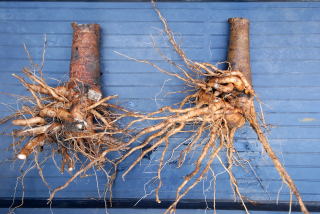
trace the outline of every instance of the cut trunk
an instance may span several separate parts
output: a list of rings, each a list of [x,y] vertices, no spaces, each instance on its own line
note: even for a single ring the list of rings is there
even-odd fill
[[[87,90],[91,89],[96,92],[101,94],[100,77],[100,55],[99,51],[100,33],[100,26],[97,24],[83,24],[71,23],[74,31],[73,33],[72,52],[70,66],[70,81]]]
[[[243,73],[248,82],[252,85],[251,71],[250,66],[250,58],[249,35],[249,20],[244,18],[231,18],[227,21],[230,23],[230,34],[228,54],[228,61],[230,64],[232,70],[237,70]],[[241,108],[245,117],[248,121],[256,133],[264,149],[273,162],[275,167],[279,173],[282,179],[288,186],[292,192],[296,196],[300,206],[302,213],[309,213],[296,186],[294,182],[291,178],[275,153],[272,149],[259,124],[257,118],[252,97],[247,96],[242,96],[237,98],[237,102],[240,109]]]
[[[252,84],[250,64],[250,55],[249,32],[249,20],[244,18],[231,18],[227,21],[230,23],[230,35],[228,53],[228,62],[230,63],[232,70],[237,70],[243,73],[250,84]]]

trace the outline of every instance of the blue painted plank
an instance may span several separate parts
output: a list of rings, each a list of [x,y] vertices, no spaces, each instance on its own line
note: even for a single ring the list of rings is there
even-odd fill
[[[283,61],[275,61],[269,62],[263,61],[257,62],[259,61],[252,62],[251,65],[253,76],[257,75],[272,74],[281,74],[285,75],[300,74],[318,74],[317,70],[317,66],[320,60],[309,60],[305,59],[300,61],[290,61],[290,63]],[[123,61],[107,60],[102,63],[102,71],[105,76],[111,73],[133,74],[132,75],[143,73],[158,73],[156,75],[166,77],[163,75],[161,75],[150,66],[144,64],[131,61]],[[0,70],[3,75],[7,70],[10,74],[11,72],[17,73],[21,72],[21,68],[31,65],[27,59],[22,47],[17,56],[25,58],[23,59],[14,59],[4,61],[0,61]],[[65,76],[65,72],[69,69],[69,61],[61,61],[53,60],[49,61],[45,60],[44,71],[48,76],[52,73],[59,73]],[[163,68],[167,68],[169,67],[162,62],[156,62]],[[37,59],[36,63],[40,64],[42,62]],[[127,69],[132,67],[136,69]],[[210,62],[212,60],[205,60]]]
[[[130,9],[124,10],[126,9],[112,9],[107,12],[103,10],[96,10],[89,14],[87,9],[75,10],[72,8],[68,9],[64,8],[59,9],[59,14],[56,9],[35,8],[29,9],[23,9],[23,13],[16,13],[17,9],[4,9],[0,8],[0,17],[2,20],[9,21],[21,20],[26,21],[35,21],[35,20],[39,22],[48,20],[57,22],[61,21],[66,22],[66,21],[71,22],[74,20],[81,22],[115,22],[119,23],[124,22],[154,22],[158,21],[158,17],[156,15],[150,8],[130,10]],[[202,11],[204,9],[191,8],[187,9],[164,9],[163,13],[166,17],[170,17],[171,21],[188,22],[201,22],[207,19],[206,15],[208,15]]]
[[[165,17],[169,17],[171,21],[200,22],[208,19],[212,22],[224,22],[226,16],[243,17],[252,19],[252,22],[269,21],[267,22],[304,21],[320,21],[320,16],[318,13],[318,8],[274,8],[271,10],[268,8],[264,8],[244,10],[216,10],[211,13],[204,13],[204,8],[190,8],[182,9],[172,8],[168,9],[163,7],[162,12]],[[129,9],[109,9],[107,13],[103,10],[94,9],[95,13],[88,13],[88,10],[84,8],[75,10],[72,8],[60,8],[58,14],[56,9],[38,8],[22,8],[24,13],[13,13],[18,9],[4,8],[0,8],[0,17],[4,20],[35,20],[39,21],[46,20],[50,17],[50,21],[72,21],[76,19],[79,21],[91,22],[90,21],[110,22],[114,21],[118,22],[147,21],[157,21],[157,18],[153,12],[148,8],[131,10]]]
[[[114,194],[116,198],[124,194],[125,194],[126,198],[138,198],[143,196],[144,192],[143,188],[138,189],[132,188],[133,183],[138,186],[142,186],[151,178],[147,175],[155,175],[156,172],[150,174],[150,170],[145,170],[145,165],[130,172],[127,177],[132,176],[138,177],[135,179],[126,179],[125,181],[118,179],[115,184],[115,189]],[[100,192],[103,192],[104,185],[107,180],[100,175],[98,184],[95,177],[89,177],[75,180],[68,188],[60,192],[59,193],[59,197],[66,198],[71,196],[76,193],[75,197],[99,197],[99,193],[97,187],[99,187]],[[182,182],[182,175],[191,171],[192,166],[188,166],[188,170],[184,167],[176,170],[177,174],[170,174],[162,177],[165,188],[161,189],[161,193],[162,197],[167,198],[176,191],[177,186]],[[36,197],[39,193],[38,197],[48,197],[48,190],[39,177],[27,177],[24,179],[26,192],[26,197]],[[254,195],[259,198],[258,194],[260,194],[264,197],[268,196],[255,179],[240,178],[238,180],[242,192],[249,195]],[[260,181],[267,189],[268,193],[276,195],[281,185],[281,181],[272,168],[269,168],[270,173],[275,174],[274,178],[268,180],[266,179]],[[226,172],[225,172],[217,177],[217,183],[216,192],[225,196],[232,193],[232,189],[228,187],[229,180]],[[313,187],[318,183],[315,181],[295,179],[298,186],[305,186],[301,192],[306,195],[317,195],[319,188]],[[15,179],[9,178],[1,178],[1,181],[7,183],[0,195],[1,197],[5,197],[5,194],[14,194],[14,187],[17,185]],[[53,184],[52,187],[63,184],[67,179],[60,177],[51,177],[47,179],[49,184]],[[202,199],[203,195],[203,189],[200,187],[192,190],[193,194],[189,194],[186,198]],[[287,197],[289,192],[285,187],[283,190],[283,197]],[[208,185],[212,178],[209,174],[208,177],[204,182]],[[19,194],[23,193],[19,182],[17,190]],[[223,172],[224,170],[215,169],[213,165],[213,170],[217,173]],[[214,191],[210,188],[209,194]],[[168,173],[167,169],[162,173]],[[257,174],[262,171],[256,170]],[[133,189],[129,193],[128,189]],[[152,184],[148,188],[152,188]],[[152,198],[155,196],[151,196],[148,198]]]
[[[236,2],[228,3],[219,2],[215,3],[204,3],[198,4],[182,2],[178,4],[174,4],[162,2],[158,3],[159,8],[176,8],[174,9],[183,8],[199,8],[208,7],[212,10],[238,10],[259,9],[264,8],[268,9],[277,8],[318,8],[320,7],[319,3],[315,2],[294,2],[289,4],[281,2],[268,2],[260,3],[262,2],[239,3]],[[72,9],[82,8],[98,10],[111,9],[115,8],[117,9],[121,8],[128,9],[133,9],[150,8],[150,4],[146,3],[127,3],[123,4],[111,3],[106,4],[97,2],[93,4],[81,2],[73,3],[75,2],[66,2],[62,6],[55,3],[47,2],[39,4],[38,3],[18,4],[10,2],[0,2],[2,8],[17,8],[15,9],[24,8],[57,8],[55,9],[64,8],[74,8]]]
[[[242,152],[238,150],[239,154],[243,159],[247,158],[250,160],[250,164],[262,181],[279,181],[281,180],[277,172],[273,168],[272,162],[267,158],[266,154],[261,154],[261,146],[255,146],[257,151],[258,148],[260,152]],[[295,157],[296,153],[278,152],[280,150],[276,147],[277,154],[286,164],[288,171],[292,176],[292,178],[298,181],[313,182],[319,182],[319,178],[315,175],[319,174],[320,166],[315,164],[309,165],[301,163],[297,163],[296,165],[292,165],[289,160]],[[147,177],[143,174],[149,171],[155,173],[158,166],[156,160],[160,157],[160,153],[164,150],[161,147],[150,156],[150,160],[144,158],[141,163],[132,171],[135,175],[126,177],[126,181],[130,184],[132,184],[137,180]],[[69,178],[70,174],[66,172],[62,175],[59,169],[50,159],[46,165],[42,167],[45,177],[49,179],[51,185],[55,186]],[[8,181],[13,182],[17,176],[18,176],[22,173],[16,170],[16,168],[22,165],[23,161],[15,161],[15,163],[10,163],[10,167],[2,165],[0,168],[8,173],[0,175],[0,180],[4,183]],[[256,181],[256,179],[249,165],[248,165],[246,169],[236,166],[233,169],[238,179]],[[188,172],[195,166],[192,164],[193,158],[188,157],[185,163],[186,165],[177,170],[181,172],[183,171]],[[39,180],[38,170],[34,169],[27,174],[26,180]],[[174,158],[167,164],[170,169],[166,169],[166,173],[173,169],[178,168]],[[223,167],[217,161],[212,165],[216,171],[225,171]],[[97,174],[102,186],[106,182],[102,172],[98,170]],[[300,154],[299,157],[310,155],[309,159],[316,159],[317,154],[306,152],[307,153]],[[216,179],[223,181],[229,179],[228,173],[224,173]],[[127,168],[126,164],[119,167],[120,172]],[[173,157],[178,157],[180,152],[179,150]],[[9,187],[2,187],[7,189],[8,191],[13,190]],[[59,163],[60,159],[58,156],[55,160]],[[80,167],[80,163],[77,163],[76,167]],[[40,187],[46,190],[45,185]],[[88,190],[92,188],[89,184]],[[285,144],[283,142],[282,147],[284,148]],[[224,155],[220,155],[224,159]],[[179,176],[183,176],[182,172]],[[76,181],[80,183],[80,179]],[[66,191],[70,191],[70,189],[66,189]],[[89,174],[94,175],[94,173],[90,173]]]
[[[304,47],[314,48],[320,46],[320,34],[311,34],[307,37],[304,35],[294,35],[284,39],[284,37],[280,35],[255,35],[250,41],[251,45],[251,49],[272,48],[283,48],[292,49]],[[102,48],[124,47],[145,48],[152,47],[152,39],[151,35],[109,35],[113,32],[104,32],[101,40],[102,44]],[[5,33],[0,35],[0,45],[7,46],[7,45],[20,47],[24,43],[31,47],[42,47],[44,35],[42,33],[34,34],[12,34],[9,35]],[[47,35],[47,43],[49,47],[71,47],[70,42],[72,38],[72,34],[51,34]],[[205,35],[185,35],[177,41],[184,47],[195,47],[199,48],[203,46]],[[226,49],[228,38],[226,35],[211,35],[209,38],[211,48],[215,48]],[[153,36],[157,42],[160,36],[155,32]],[[168,46],[167,44],[161,43],[157,46]]]
[[[288,61],[315,60],[320,60],[320,53],[319,48],[307,48],[309,49],[298,48],[294,50],[277,48],[276,50],[272,49],[256,49],[251,51],[252,55],[251,59],[253,62],[258,61],[263,61],[268,63],[275,61]],[[156,51],[148,49],[128,49],[120,48],[122,49],[113,48],[111,49],[102,49],[100,53],[109,60],[116,60],[123,61],[128,60],[124,57],[115,52],[117,52],[137,59],[141,59],[145,57],[145,60],[153,60],[158,61],[163,59]],[[64,47],[57,48],[53,47],[49,47],[46,51],[46,61],[56,60],[61,61],[69,61],[71,53],[67,51],[71,48],[62,48]],[[13,60],[25,58],[24,53],[20,47],[9,47],[7,53],[1,53],[0,57],[6,60],[9,59]],[[201,54],[204,50],[197,48],[185,48],[185,52],[187,56],[195,61],[206,61]],[[210,49],[213,55],[210,61],[215,62],[223,62],[226,55],[225,50],[221,49]],[[29,52],[35,56],[40,56],[38,57],[34,57],[34,60],[40,61],[42,59],[40,57],[43,49],[39,48],[29,48]],[[180,60],[180,57],[173,53],[168,54],[169,50],[163,50],[167,57],[173,60]],[[14,55],[14,53],[18,53],[22,53],[18,56]],[[105,64],[105,59],[101,61]]]
[[[116,208],[118,209],[107,209],[107,213],[114,214],[146,214],[144,213],[160,214],[164,213],[165,209],[120,209]],[[58,214],[71,214],[75,213],[84,214],[105,214],[106,210],[104,209],[97,209],[99,208],[91,209],[60,209],[62,208],[57,209],[53,208],[51,212]],[[15,213],[20,214],[27,214],[32,213],[45,214],[49,213],[47,209],[32,209],[22,208],[24,209],[19,209],[15,211]],[[212,210],[194,210],[180,209],[175,213],[182,214],[201,214],[209,212],[212,212]],[[245,212],[244,211],[222,210],[218,210],[219,214],[244,214]],[[253,211],[249,213],[256,214],[275,214],[288,213],[286,212],[275,212],[257,211]],[[9,210],[7,209],[0,209],[1,212],[6,212]],[[293,214],[297,214],[299,212],[292,212]]]
[[[205,3],[197,4],[185,2],[179,2],[179,4],[174,4],[163,2],[158,3],[160,8],[195,8],[208,7],[212,7],[212,10],[226,9],[227,10],[236,10],[264,8],[319,8],[320,4],[317,2],[294,2],[289,4],[282,2],[246,2],[242,3],[236,2],[225,2]],[[62,5],[58,5],[55,3],[50,2],[40,3],[42,4],[32,2],[27,4],[18,4],[15,2],[0,2],[2,7],[15,8],[19,9],[20,8],[75,8],[73,9],[82,8],[104,9],[117,8],[128,8],[132,9],[139,8],[150,8],[150,4],[146,3],[137,2],[133,3],[117,3],[111,2],[107,4],[106,3],[96,2],[93,4],[82,2],[66,2]]]
[[[319,24],[318,26],[317,22],[312,22],[302,21],[298,24],[295,22],[256,22],[251,23],[250,27],[251,25],[250,31],[251,35],[269,35],[280,34],[284,35],[293,34],[305,34],[307,31],[310,35],[311,34],[319,33],[320,29]],[[210,35],[214,35],[227,34],[228,30],[228,27],[223,23],[209,23],[207,26],[208,31],[206,32],[210,34]],[[230,15],[225,18],[230,17],[231,13]],[[173,27],[171,28],[175,30]]]
[[[0,21],[1,33],[14,34],[18,33],[27,34],[33,33],[50,34],[69,34],[73,32],[70,26],[70,21],[62,22],[54,22],[48,21],[44,22],[30,21]],[[103,30],[102,31],[111,35],[119,35],[117,34],[126,35],[149,35],[154,32],[154,28],[161,29],[162,25],[157,22],[152,23],[136,22],[124,22],[120,24],[118,23],[101,23],[100,25]],[[201,35],[205,31],[200,27],[199,29],[199,23],[188,23],[188,27],[189,26],[194,28],[185,28],[183,23],[172,23],[170,26],[175,29],[175,31],[181,34]],[[195,28],[198,31],[194,31]],[[136,30],[139,29],[139,31]]]
[[[148,48],[152,47],[152,39],[151,35],[117,35],[109,36],[106,32],[100,40],[102,44],[102,49],[115,48]],[[2,34],[0,37],[0,45],[7,46],[16,46],[21,48],[24,42],[28,47],[43,47],[44,35],[40,34],[18,34],[7,36],[9,35]],[[47,45],[50,47],[62,47],[71,48],[72,34],[63,35],[59,35],[51,34],[47,36]],[[203,44],[203,36],[199,35],[189,35],[182,38],[182,47],[189,48],[202,48]],[[154,35],[153,37],[156,41],[160,40],[159,35]],[[162,47],[169,47],[168,45],[160,43],[159,46]]]
[[[71,21],[59,22],[46,21],[42,22],[32,21],[0,21],[1,33],[7,32],[8,33],[34,33],[61,34],[71,33],[70,24]],[[307,35],[312,34],[320,34],[320,28],[317,22],[309,22],[305,21],[298,24],[294,22],[274,22],[252,23],[251,26],[251,35],[271,35],[280,34],[284,35],[293,34],[303,34]],[[110,32],[111,35],[118,34],[130,34],[149,35],[156,29],[161,29],[161,24],[155,21],[154,23],[142,22],[124,22],[120,24],[112,22],[110,23],[101,22],[101,26],[104,32]],[[206,24],[192,23],[188,23],[189,28],[185,28],[185,23],[173,22],[170,26],[172,30],[182,35],[186,34],[199,35],[205,33],[211,35],[228,35],[228,27],[226,23],[210,23]],[[136,32],[136,29],[140,29],[141,31]],[[226,19],[231,16],[230,15],[225,17]],[[33,26],[37,25],[37,27]]]

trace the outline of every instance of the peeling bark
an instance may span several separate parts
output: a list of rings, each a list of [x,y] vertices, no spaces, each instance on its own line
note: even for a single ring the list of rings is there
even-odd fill
[[[72,52],[70,64],[70,80],[83,84],[83,86],[98,91],[101,89],[100,82],[100,55],[99,51],[100,47],[99,43],[100,41],[100,26],[97,24],[83,24],[71,23],[74,31],[73,33]]]

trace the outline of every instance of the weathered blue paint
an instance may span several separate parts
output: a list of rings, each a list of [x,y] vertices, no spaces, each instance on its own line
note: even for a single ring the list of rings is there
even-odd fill
[[[142,209],[144,210],[138,209],[107,209],[108,213],[113,214],[143,214],[148,213],[157,214],[161,214],[166,210],[162,209]],[[104,214],[106,213],[104,209],[52,209],[53,213],[56,214],[72,214],[76,213],[81,214],[88,214],[86,213],[95,214]],[[46,214],[48,213],[48,209],[19,209],[14,213],[18,214],[31,213]],[[202,210],[190,210],[182,209],[177,211],[177,214],[202,214],[205,212]],[[243,214],[246,212],[238,211],[232,211],[228,210],[224,211],[222,210],[217,213],[222,214]],[[270,214],[270,212],[262,211],[253,211],[252,214]],[[2,209],[0,209],[0,213],[1,212],[5,213],[8,210]],[[279,214],[284,214],[288,212],[286,212],[276,212]],[[292,214],[296,214],[299,212],[292,212]],[[209,210],[206,212],[209,213],[213,211]]]
[[[267,123],[275,126],[269,136],[271,144],[283,161],[307,201],[320,201],[320,155],[320,70],[320,3],[304,3],[159,3],[160,8],[185,51],[191,59],[211,62],[224,61],[226,57],[228,34],[227,18],[237,16],[248,17],[251,21],[251,56],[254,87],[262,101]],[[160,56],[152,47],[151,34],[158,45],[170,58],[179,61],[179,57],[173,52],[160,34],[161,25],[149,3],[79,3],[0,2],[0,66],[1,78],[0,91],[24,95],[28,94],[10,74],[19,73],[22,67],[30,65],[22,46],[25,42],[36,64],[41,62],[43,35],[47,35],[48,47],[46,51],[44,72],[52,79],[48,81],[54,85],[59,81],[67,80],[68,76],[72,30],[69,22],[76,21],[82,23],[95,22],[102,25],[102,42],[101,53],[103,90],[106,95],[119,94],[118,103],[130,109],[149,112],[161,106],[176,103],[182,99],[182,95],[167,95],[168,92],[179,91],[185,88],[181,82],[156,71],[150,66],[131,61],[119,55],[115,51],[137,58],[152,60],[164,68],[172,69],[162,61]],[[251,165],[267,190],[268,194],[261,188],[249,166],[246,171],[239,167],[235,167],[241,190],[245,195],[257,200],[276,199],[281,182],[276,171],[256,140],[254,133],[245,126],[237,136],[237,146],[240,156],[251,161]],[[148,172],[156,170],[155,161],[161,153],[162,147],[150,155],[150,160],[144,159],[127,177],[125,182],[119,178],[114,187],[114,197],[138,199],[144,195],[143,186],[154,175]],[[105,177],[98,171],[98,185],[94,177],[79,179],[67,189],[59,193],[56,197],[79,197],[83,198],[98,197],[97,187],[103,191]],[[186,165],[176,171],[174,163],[170,163],[163,176],[164,185],[160,193],[162,198],[172,199],[182,177],[192,170],[192,160],[187,160]],[[0,197],[9,197],[13,196],[19,162],[0,165]],[[32,171],[25,179],[25,197],[48,197],[47,187],[42,184],[36,171]],[[225,173],[217,178],[217,199],[232,199],[232,192],[229,186],[228,175]],[[48,181],[55,186],[63,183],[70,175],[61,175],[51,161],[44,169]],[[209,185],[210,178],[201,183],[185,197],[192,199],[212,198],[212,188],[206,189]],[[9,96],[1,95],[0,102],[6,104],[0,107],[0,117],[9,114],[11,110],[7,105],[16,106],[16,100]],[[53,213],[103,213],[101,209],[79,210],[55,209]],[[161,210],[145,210],[115,209],[109,213],[161,213]],[[11,153],[3,150],[11,141],[10,137],[1,136],[1,159],[11,157]],[[284,187],[278,196],[282,200],[289,200],[288,190]],[[186,135],[178,135],[171,140],[177,142],[183,140]],[[223,170],[216,161],[213,165],[217,173]],[[188,210],[179,213],[204,213],[200,210]],[[18,210],[18,213],[34,212],[30,210]],[[17,195],[21,196],[21,185],[17,190]],[[37,212],[49,213],[43,209]],[[220,213],[240,213],[224,211]]]

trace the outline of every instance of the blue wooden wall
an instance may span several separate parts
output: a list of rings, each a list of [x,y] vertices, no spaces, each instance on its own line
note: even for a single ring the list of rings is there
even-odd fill
[[[296,183],[305,200],[318,202],[320,198],[320,70],[320,3],[159,3],[159,7],[189,57],[197,61],[217,62],[226,60],[228,37],[228,18],[241,16],[251,19],[251,56],[253,80],[254,87],[263,103],[266,121],[273,126],[269,136],[270,142]],[[80,3],[0,2],[0,92],[5,92],[23,95],[28,94],[10,74],[20,72],[21,68],[29,64],[23,45],[25,42],[36,64],[41,62],[43,39],[46,33],[48,44],[46,51],[44,71],[52,85],[68,79],[69,62],[71,51],[72,31],[70,23],[74,21],[81,23],[99,23],[102,28],[102,40],[101,54],[103,89],[106,95],[119,94],[118,104],[134,110],[149,112],[155,110],[161,106],[176,103],[182,99],[181,95],[168,95],[168,92],[177,91],[185,89],[183,83],[156,71],[150,66],[131,61],[114,52],[116,51],[136,58],[152,60],[164,68],[168,68],[152,45],[152,37],[165,54],[175,60],[180,60],[172,51],[161,34],[161,24],[149,3]],[[280,200],[289,201],[289,193],[285,185],[281,189],[282,183],[272,164],[257,141],[253,132],[245,126],[237,136],[237,148],[242,158],[250,160],[251,165],[266,190],[262,189],[249,166],[244,170],[238,166],[235,169],[242,193],[256,200],[275,200],[278,194]],[[118,178],[114,188],[114,198],[139,198],[144,195],[144,184],[152,177],[161,149],[151,154],[150,160],[146,159],[128,175],[125,182]],[[68,188],[56,196],[60,198],[78,197],[83,198],[98,197],[97,185],[102,191],[105,179],[98,171],[98,184],[95,177],[79,179]],[[175,190],[182,177],[192,170],[192,160],[188,160],[186,165],[178,170],[172,164],[164,171],[164,186],[160,194],[162,198],[173,199]],[[0,197],[13,197],[20,162],[11,163],[0,164]],[[48,189],[41,182],[35,169],[25,179],[25,197],[48,197]],[[232,199],[232,192],[229,186],[228,175],[225,173],[217,177],[217,199]],[[199,185],[185,197],[191,199],[212,198],[212,188],[208,188],[211,179],[209,175],[207,180]],[[69,174],[61,175],[51,161],[44,169],[48,181],[54,186],[64,183]],[[1,94],[0,118],[8,114],[19,104],[12,97]],[[11,141],[10,137],[1,136],[1,160],[11,158],[11,153],[4,151]],[[21,196],[21,186],[18,186],[16,195]],[[223,170],[215,163],[217,173]],[[101,213],[92,208],[91,213]],[[182,138],[178,135],[173,142]],[[137,211],[123,210],[128,213]],[[64,213],[73,212],[65,210]]]

